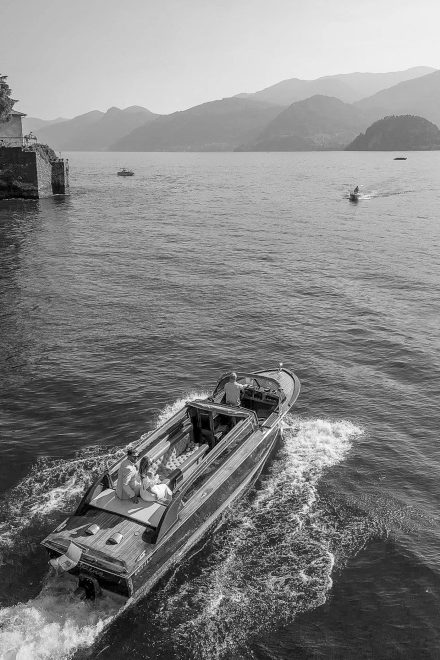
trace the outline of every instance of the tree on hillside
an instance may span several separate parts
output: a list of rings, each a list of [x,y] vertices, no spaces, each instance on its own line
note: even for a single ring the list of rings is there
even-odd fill
[[[0,120],[5,120],[9,118],[13,107],[17,100],[11,99],[11,90],[9,86],[6,81],[8,77],[5,75],[0,75]]]

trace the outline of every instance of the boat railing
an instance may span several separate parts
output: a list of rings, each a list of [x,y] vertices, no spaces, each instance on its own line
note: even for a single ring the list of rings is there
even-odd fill
[[[208,452],[191,475],[174,491],[171,503],[167,506],[157,527],[156,537],[155,542],[162,538],[178,519],[178,515],[184,504],[184,497],[186,502],[190,489],[195,490],[201,486],[203,482],[208,480],[212,474],[218,467],[217,459],[222,459],[227,460],[230,453],[228,449],[235,445],[237,441],[242,440],[258,428],[258,421],[253,411],[247,411],[249,414],[243,419],[212,449]],[[192,493],[188,496],[192,497]]]

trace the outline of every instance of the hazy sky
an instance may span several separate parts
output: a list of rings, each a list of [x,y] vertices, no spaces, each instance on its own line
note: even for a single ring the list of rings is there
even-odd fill
[[[0,73],[7,74],[20,110],[30,115],[44,118],[69,117],[94,109],[104,110],[111,106],[142,105],[157,113],[167,113],[214,99],[258,90],[287,78],[314,78],[324,75],[356,71],[392,71],[422,65],[440,68],[439,26],[440,3],[436,0],[306,0],[0,0]]]

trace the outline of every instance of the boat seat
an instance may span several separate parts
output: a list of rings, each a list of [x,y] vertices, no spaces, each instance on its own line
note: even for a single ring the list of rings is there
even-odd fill
[[[162,471],[163,475],[162,482],[167,484],[172,490],[185,478],[194,470],[209,448],[209,444],[196,444],[195,447],[178,457],[169,463],[167,463],[167,467]]]
[[[185,454],[185,449],[189,443],[192,431],[190,424],[167,436],[145,454],[151,461],[153,472],[159,472],[172,459]]]
[[[105,489],[91,500],[90,505],[98,509],[118,514],[149,526],[156,528],[159,523],[166,508],[167,507],[156,502],[145,502],[140,499],[136,505],[130,500],[122,500],[117,497],[115,490],[111,489]]]
[[[156,502],[145,502],[140,499],[136,505],[130,500],[123,500],[117,497],[115,490],[111,488],[106,488],[100,492],[90,501],[90,505],[98,509],[118,514],[135,520],[143,524],[156,528],[158,525],[166,508],[166,506]],[[178,456],[173,457],[161,471],[164,477],[161,481],[166,484],[172,489],[186,476],[194,470],[209,448],[207,444],[199,445],[197,444],[186,452]]]

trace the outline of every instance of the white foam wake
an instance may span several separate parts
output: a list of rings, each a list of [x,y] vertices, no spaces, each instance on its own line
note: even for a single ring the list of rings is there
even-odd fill
[[[175,653],[184,655],[190,643],[193,658],[213,659],[229,657],[247,649],[250,638],[266,628],[282,625],[293,619],[298,612],[315,607],[324,602],[332,583],[331,576],[334,563],[332,548],[332,529],[327,524],[320,507],[317,486],[325,470],[343,461],[354,438],[363,432],[348,421],[333,422],[319,419],[301,419],[288,416],[285,423],[283,447],[256,495],[236,505],[230,512],[224,530],[214,536],[211,551],[204,562],[199,554],[200,573],[191,582],[185,581],[167,595],[167,602],[160,605],[160,626],[168,623]],[[181,612],[188,614],[188,602],[192,603],[189,616],[182,616]]]
[[[69,460],[55,460],[43,459],[39,460],[28,475],[6,495],[0,507],[2,521],[0,525],[0,552],[4,552],[13,547],[22,538],[24,531],[34,523],[38,526],[41,521],[66,510],[73,506],[91,482],[94,475],[105,466],[113,462],[122,451],[117,448],[87,448],[77,453],[76,458]]]
[[[198,399],[204,399],[211,395],[207,392],[200,392],[192,391],[183,397],[178,399],[171,404],[166,405],[159,415],[157,421],[156,428],[162,425],[182,408],[185,406],[186,402],[191,401]]]
[[[40,459],[25,478],[11,490],[0,504],[0,555],[12,547],[16,551],[16,542],[20,540],[25,530],[35,523],[46,522],[61,512],[69,512],[89,485],[95,475],[116,461],[122,454],[125,449],[117,447],[89,447],[78,452],[75,458],[68,460],[58,460]],[[167,406],[159,413],[156,428],[163,424],[184,406],[187,401],[207,397],[208,393],[190,392],[188,395]]]
[[[175,650],[180,652],[190,639],[195,656],[200,658],[221,657],[245,643],[255,626],[255,616],[263,627],[269,620],[282,622],[286,616],[322,602],[330,586],[333,557],[314,506],[317,498],[316,485],[325,469],[343,460],[351,445],[351,440],[362,431],[348,422],[332,422],[321,420],[304,420],[288,417],[285,424],[283,449],[253,500],[245,500],[232,509],[225,533],[220,529],[197,578],[183,582],[175,591],[172,584],[162,592],[164,601],[159,602],[157,628],[162,639],[167,621]],[[91,646],[110,622],[118,615],[118,608],[110,601],[101,600],[95,604],[80,602],[73,598],[71,588],[61,581],[49,576],[37,598],[0,610],[0,657],[6,660],[40,660],[68,658],[79,649]],[[43,536],[42,529],[63,509],[72,506],[89,482],[91,474],[108,462],[113,462],[121,449],[95,448],[85,451],[71,461],[41,461],[11,493],[3,505],[8,517],[3,526],[1,541],[15,552],[19,541],[30,528],[37,539]],[[163,424],[189,400],[203,398],[206,394],[193,392],[163,409],[158,418],[157,425]]]
[[[119,610],[111,600],[101,599],[96,603],[82,602],[73,597],[73,585],[49,575],[39,596],[26,602],[0,609],[0,660],[59,660],[70,657],[76,650],[91,646],[103,630],[117,615]],[[40,460],[31,471],[7,496],[1,506],[3,521],[0,525],[0,550],[11,555],[17,561],[26,561],[25,554],[29,552],[30,544],[23,541],[32,533],[32,537],[40,539],[45,535],[43,528],[60,516],[60,512],[68,513],[91,482],[93,475],[114,462],[124,449],[118,448],[95,447],[82,450],[73,460]],[[207,396],[203,393],[192,392],[163,409],[157,420],[157,426],[161,425],[181,408],[186,401]],[[22,543],[23,551],[19,551]]]
[[[110,600],[100,599],[98,605],[80,601],[72,596],[71,586],[55,578],[49,578],[38,597],[27,602],[0,610],[0,657],[4,660],[41,660],[66,658],[79,648],[90,646],[101,632],[110,622],[117,612],[117,608]]]

